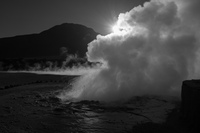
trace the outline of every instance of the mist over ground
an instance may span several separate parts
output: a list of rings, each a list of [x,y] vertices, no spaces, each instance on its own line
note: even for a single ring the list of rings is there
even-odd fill
[[[90,62],[100,62],[103,64],[99,70],[92,72],[81,77],[73,83],[72,92],[63,92],[59,97],[64,100],[72,98],[80,100],[91,100],[110,101],[127,100],[134,96],[151,94],[156,95],[165,95],[180,96],[181,84],[183,80],[194,78],[199,78],[199,65],[200,61],[199,50],[199,20],[200,1],[196,0],[152,0],[142,5],[134,8],[128,12],[119,14],[119,15],[114,32],[105,36],[98,35],[95,40],[88,44],[88,48],[87,57]]]

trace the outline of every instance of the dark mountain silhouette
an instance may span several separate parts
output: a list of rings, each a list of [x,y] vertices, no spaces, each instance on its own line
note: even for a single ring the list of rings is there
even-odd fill
[[[65,24],[58,25],[51,28],[38,34],[22,35],[13,37],[1,38],[0,41],[0,58],[20,58],[51,57],[59,57],[63,51],[68,53],[69,54],[77,54],[81,57],[84,57],[87,51],[87,44],[96,38],[97,33],[92,29],[79,24],[63,23]]]

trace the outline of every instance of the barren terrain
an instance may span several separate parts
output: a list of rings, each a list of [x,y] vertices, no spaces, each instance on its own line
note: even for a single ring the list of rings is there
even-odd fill
[[[86,132],[84,133],[93,132],[97,133],[108,132],[117,132],[115,133],[131,132],[137,133],[144,132],[151,133],[159,132],[157,133],[170,132],[170,133],[177,132],[189,132],[180,121],[180,101],[175,98],[169,97],[149,96],[135,97],[126,102],[108,103],[96,101],[83,101],[75,102],[71,101],[63,102],[58,98],[56,97],[73,79],[78,76],[45,75],[25,73],[16,73],[0,72],[0,133],[65,133]]]

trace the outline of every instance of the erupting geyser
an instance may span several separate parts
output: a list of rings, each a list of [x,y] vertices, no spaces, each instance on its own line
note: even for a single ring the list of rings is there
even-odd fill
[[[107,101],[126,100],[136,95],[153,94],[179,95],[182,81],[189,78],[199,78],[199,66],[200,61],[199,50],[200,43],[199,42],[199,27],[200,21],[198,13],[200,12],[200,0],[153,0],[152,1],[144,3],[144,5],[136,7],[130,11],[119,15],[118,20],[115,27],[113,28],[114,32],[105,36],[98,35],[97,38],[88,45],[88,49],[87,56],[89,61],[103,63],[102,67],[98,70],[90,73],[81,77],[76,81],[74,83],[71,92],[62,93],[60,97],[64,100],[70,98],[76,98],[81,100],[85,99],[90,100],[100,100]]]

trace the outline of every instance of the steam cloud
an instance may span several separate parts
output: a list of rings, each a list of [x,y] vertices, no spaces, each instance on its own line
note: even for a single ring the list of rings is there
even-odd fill
[[[200,0],[151,0],[150,2],[146,2],[143,6],[134,7],[131,11],[125,13],[121,13],[118,18],[117,24],[120,28],[120,33],[112,33],[105,36],[98,35],[96,39],[88,45],[88,49],[87,56],[89,61],[94,62],[102,62],[103,65],[100,70],[92,72],[79,78],[78,80],[74,82],[72,92],[63,93],[60,97],[64,100],[70,97],[79,99],[110,101],[125,100],[137,95],[154,94],[180,95],[181,85],[182,81],[189,78],[199,78],[200,73],[199,68],[200,60],[199,45],[200,47],[199,38],[199,28],[200,20],[199,16],[200,8]]]

